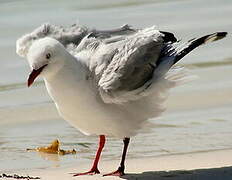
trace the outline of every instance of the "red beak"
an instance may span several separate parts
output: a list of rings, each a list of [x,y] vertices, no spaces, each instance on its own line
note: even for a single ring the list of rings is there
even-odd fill
[[[47,64],[43,66],[38,69],[37,70],[33,69],[29,76],[27,83],[28,87],[30,87],[33,83],[34,81],[37,77],[42,71],[44,68],[45,66],[46,68]]]

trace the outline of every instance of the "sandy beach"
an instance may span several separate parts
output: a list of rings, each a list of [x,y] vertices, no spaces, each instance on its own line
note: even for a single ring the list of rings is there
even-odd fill
[[[126,169],[129,174],[123,177],[125,179],[190,179],[232,179],[232,167],[231,132],[231,106],[232,102],[231,98],[232,93],[231,74],[231,66],[220,66],[222,67],[198,68],[193,68],[190,72],[201,78],[173,90],[167,102],[167,110],[162,117],[152,121],[155,126],[153,131],[139,134],[138,136],[134,137],[129,149]],[[97,144],[97,138],[85,136],[79,133],[76,129],[72,128],[63,120],[59,119],[53,105],[44,93],[44,87],[40,85],[35,87],[30,91],[24,88],[16,90],[1,92],[0,97],[9,103],[7,107],[1,109],[3,127],[1,127],[1,150],[2,158],[4,163],[0,163],[0,173],[38,176],[46,180],[91,179],[101,179],[102,175],[79,177],[74,178],[68,173],[88,170],[91,164]],[[75,157],[70,155],[62,157],[56,156],[51,158],[44,156],[39,156],[34,153],[27,153],[24,149],[45,145],[58,136],[63,140],[62,148],[66,149],[77,148],[78,153]],[[114,170],[118,165],[120,158],[121,147],[119,139],[108,139],[107,146],[102,158],[100,165],[103,174]],[[25,102],[22,94],[26,91],[30,101],[28,104],[20,105]],[[18,106],[12,106],[10,99],[13,101],[14,96],[17,100]],[[43,94],[40,99],[36,98],[35,94]],[[105,179],[118,179],[120,178],[105,177]],[[39,109],[41,116],[35,116]],[[7,118],[9,124],[4,124]],[[223,71],[224,73],[217,73],[217,71]],[[86,147],[81,147],[83,143]],[[221,78],[223,82],[219,83]],[[19,115],[21,112],[24,116]],[[44,132],[45,127],[47,131]]]
[[[20,175],[30,176],[35,177],[39,177],[44,180],[67,180],[84,179],[88,180],[107,179],[117,180],[121,179],[136,180],[169,180],[167,179],[176,180],[232,180],[232,155],[231,157],[232,151],[231,149],[229,150],[224,150],[205,152],[192,153],[171,155],[167,156],[161,156],[150,158],[143,158],[129,159],[127,160],[126,175],[121,177],[103,177],[102,174],[113,171],[118,166],[118,161],[105,161],[101,162],[99,169],[103,172],[98,175],[88,176],[72,177],[71,173],[76,172],[80,172],[84,171],[88,169],[92,161],[82,164],[74,164],[70,167],[64,168],[59,168],[47,170],[47,169],[32,171],[31,170],[15,172],[10,172],[7,174],[12,174],[16,173]]]

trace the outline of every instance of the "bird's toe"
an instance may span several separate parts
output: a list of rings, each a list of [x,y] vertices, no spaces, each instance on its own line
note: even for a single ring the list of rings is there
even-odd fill
[[[119,167],[118,170],[115,171],[107,174],[102,175],[104,176],[120,176],[118,177],[125,175],[124,170],[124,168]]]
[[[73,176],[78,176],[87,175],[91,175],[100,174],[100,171],[96,168],[97,169],[92,169],[89,171],[82,173],[76,173],[75,175],[75,172]]]

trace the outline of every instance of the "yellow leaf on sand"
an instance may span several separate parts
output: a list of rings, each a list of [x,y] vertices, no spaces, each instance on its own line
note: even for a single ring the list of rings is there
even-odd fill
[[[34,151],[47,153],[54,154],[64,155],[69,154],[76,154],[76,150],[75,149],[71,150],[64,150],[60,149],[60,144],[59,140],[55,139],[57,140],[55,140],[51,143],[52,144],[46,147],[40,147],[32,149],[27,149],[27,151]]]

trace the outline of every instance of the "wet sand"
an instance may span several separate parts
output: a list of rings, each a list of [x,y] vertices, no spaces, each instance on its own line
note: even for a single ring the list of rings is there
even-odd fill
[[[101,162],[99,168],[102,173],[100,175],[86,176],[74,177],[69,173],[87,171],[91,164],[90,160],[88,163],[71,165],[73,166],[66,168],[60,168],[47,170],[27,171],[17,172],[18,174],[23,175],[38,176],[42,179],[47,180],[59,180],[82,179],[110,179],[115,180],[119,179],[138,180],[184,180],[216,180],[220,179],[225,180],[232,180],[232,168],[231,164],[232,160],[232,150],[221,150],[219,151],[203,152],[197,153],[185,154],[181,154],[148,158],[140,159],[142,158],[131,159],[127,160],[126,165],[126,169],[127,175],[120,177],[102,177],[102,174],[113,171],[118,165],[118,161],[109,161]]]
[[[200,77],[194,81],[174,89],[170,92],[170,96],[167,102],[167,110],[162,117],[152,120],[154,127],[153,131],[140,134],[132,139],[128,154],[128,172],[132,173],[128,178],[140,177],[138,178],[148,177],[152,179],[152,177],[167,178],[173,173],[178,173],[173,178],[177,178],[188,175],[192,177],[199,175],[212,177],[208,173],[215,173],[218,177],[225,169],[212,169],[197,172],[189,171],[185,173],[179,172],[160,172],[158,171],[186,170],[206,168],[217,168],[232,165],[231,156],[232,150],[215,151],[222,149],[232,149],[232,141],[231,122],[232,113],[231,109],[232,101],[232,95],[231,66],[219,66],[221,67],[197,68],[193,68],[190,72]],[[39,175],[45,179],[52,180],[52,176],[70,179],[68,172],[77,172],[88,168],[94,155],[97,144],[97,137],[90,137],[82,135],[75,129],[71,127],[63,120],[59,117],[53,104],[46,93],[46,89],[42,84],[31,89],[20,88],[1,92],[0,96],[2,100],[1,104],[8,102],[8,106],[0,109],[2,126],[6,129],[1,130],[0,137],[2,144],[0,144],[1,152],[4,164],[0,163],[0,172],[4,173],[8,172],[13,173],[18,169],[23,174],[29,171],[34,175]],[[24,149],[45,145],[56,138],[61,138],[63,149],[70,149],[75,148],[78,152],[76,156],[55,157],[41,156],[41,157],[34,153],[27,153]],[[110,138],[106,144],[107,148],[103,153],[101,168],[106,172],[113,170],[117,166],[121,153],[121,141],[116,139]],[[26,103],[23,94],[29,97],[30,101]],[[207,153],[200,153],[203,151],[207,151]],[[98,180],[101,176],[96,176]],[[43,169],[38,171],[34,169]]]

